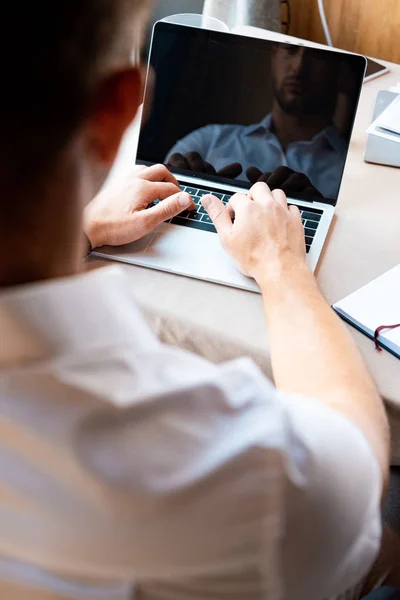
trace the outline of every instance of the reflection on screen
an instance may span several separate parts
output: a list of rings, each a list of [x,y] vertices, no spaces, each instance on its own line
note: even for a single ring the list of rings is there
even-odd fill
[[[307,199],[325,198],[332,202],[337,200],[366,61],[362,57],[295,45],[278,43],[163,23],[155,27],[150,63],[155,79],[154,97],[147,91],[145,99],[145,112],[150,115],[142,129],[139,142],[138,159],[145,162],[163,162],[177,173],[207,174],[211,180],[228,181],[247,187],[259,180],[267,182],[271,188],[282,188],[290,196]]]

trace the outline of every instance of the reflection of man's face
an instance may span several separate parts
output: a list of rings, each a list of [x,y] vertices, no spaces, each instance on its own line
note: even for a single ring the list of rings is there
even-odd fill
[[[338,81],[338,72],[336,62],[320,52],[310,48],[306,48],[293,45],[276,45],[273,50],[272,59],[272,73],[275,83],[275,96],[283,111],[291,115],[312,114],[319,114],[331,111],[336,100]]]

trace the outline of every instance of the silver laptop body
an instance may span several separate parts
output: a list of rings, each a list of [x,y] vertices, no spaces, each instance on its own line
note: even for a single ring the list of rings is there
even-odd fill
[[[120,247],[103,247],[93,252],[96,256],[169,272],[252,291],[260,292],[254,280],[243,275],[222,248],[216,233],[191,226],[182,226],[183,220],[178,224],[175,219],[158,227],[155,231],[134,243]],[[287,193],[289,203],[296,204],[302,212],[304,225],[307,233],[309,224],[316,231],[308,247],[307,260],[309,267],[314,271],[318,263],[333,217],[348,149],[366,63],[363,57],[330,50],[309,49],[324,59],[325,53],[335,56],[340,66],[345,62],[345,70],[350,71],[352,94],[347,100],[347,112],[343,120],[346,131],[343,154],[343,162],[338,175],[339,181],[335,197],[327,199],[323,196],[311,200]],[[209,31],[168,23],[160,22],[154,25],[150,61],[163,62],[168,51],[177,53],[170,44],[196,44],[198,40],[206,44],[230,42],[233,37],[246,47],[250,44],[258,44],[256,49],[262,51],[262,45],[274,44],[275,51],[279,51],[279,45],[285,46],[285,52],[295,53],[300,45],[258,40],[226,33]],[[229,196],[237,192],[244,192],[251,187],[250,182],[226,179],[201,173],[171,168],[183,190],[190,192],[194,189]],[[161,154],[152,159],[151,138],[146,141],[148,150],[142,151],[142,141],[149,123],[142,123],[137,159],[137,163],[149,165],[166,161]],[[156,88],[155,117],[165,130],[172,116],[160,106],[162,102],[157,97]],[[196,94],[196,79],[190,79],[186,83]],[[169,77],[165,62],[162,69],[164,82]],[[170,76],[176,78],[176,69]]]

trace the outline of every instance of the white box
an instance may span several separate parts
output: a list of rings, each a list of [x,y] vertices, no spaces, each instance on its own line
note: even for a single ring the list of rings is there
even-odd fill
[[[366,162],[380,164],[389,166],[400,167],[400,143],[393,140],[386,139],[377,135],[369,133],[364,158]],[[399,95],[389,91],[380,91],[378,94],[373,117],[374,122],[379,116],[391,103]]]

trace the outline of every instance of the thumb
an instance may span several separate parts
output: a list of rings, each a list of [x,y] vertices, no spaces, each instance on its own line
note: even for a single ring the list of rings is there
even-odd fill
[[[212,195],[206,195],[201,198],[201,203],[206,210],[222,240],[224,238],[230,233],[232,227],[232,221],[228,210],[222,202],[216,197]]]
[[[190,195],[184,192],[180,192],[171,196],[145,211],[149,228],[152,229],[161,223],[179,214],[184,210],[194,210],[196,206]]]

